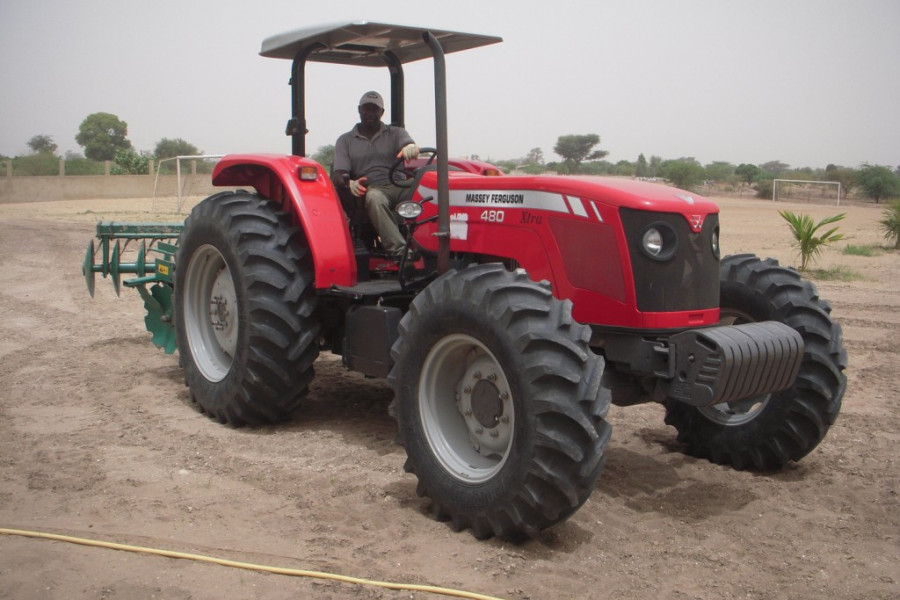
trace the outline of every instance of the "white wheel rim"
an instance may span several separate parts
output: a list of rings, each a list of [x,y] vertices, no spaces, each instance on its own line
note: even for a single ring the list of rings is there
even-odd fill
[[[471,483],[481,483],[491,479],[502,469],[510,454],[514,435],[515,419],[513,400],[509,384],[499,363],[492,353],[478,340],[468,335],[454,334],[442,339],[432,347],[424,361],[419,381],[418,405],[425,435],[430,448],[446,472],[458,480]]]
[[[183,304],[185,327],[189,350],[197,367],[206,379],[213,382],[221,381],[229,372],[237,346],[238,321],[237,298],[233,279],[226,263],[220,252],[212,245],[202,245],[193,255],[187,267]]]

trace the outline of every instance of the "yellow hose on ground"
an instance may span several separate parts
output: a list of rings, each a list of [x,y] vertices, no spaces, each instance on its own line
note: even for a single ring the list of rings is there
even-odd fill
[[[195,554],[114,543],[110,542],[41,532],[4,528],[0,528],[0,534],[58,541],[88,546],[202,562],[243,569],[290,576],[315,578],[359,585],[366,585],[404,591],[415,591],[473,600],[503,600],[496,597],[470,592],[426,585],[385,582],[323,572],[267,566]]]

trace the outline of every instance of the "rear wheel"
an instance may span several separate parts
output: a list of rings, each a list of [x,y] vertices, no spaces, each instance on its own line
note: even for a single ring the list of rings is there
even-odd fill
[[[252,194],[230,192],[209,197],[192,210],[180,238],[175,276],[176,331],[181,360],[192,396],[202,410],[221,422],[234,425],[272,423],[283,419],[296,409],[312,377],[317,351],[318,324],[313,315],[316,303],[310,255],[301,230],[291,225],[289,214],[279,211],[276,204]]]
[[[803,336],[805,349],[798,376],[791,387],[781,392],[698,409],[673,400],[667,401],[666,422],[678,429],[678,440],[684,444],[687,453],[720,464],[731,464],[740,469],[774,470],[803,457],[817,446],[837,418],[845,389],[847,356],[842,340],[842,329],[830,316],[831,306],[819,297],[815,285],[802,279],[796,271],[782,267],[773,259],[761,260],[753,255],[735,255],[723,259],[720,268],[722,326],[768,320],[779,321],[792,327]]]
[[[604,418],[609,408],[609,394],[600,385],[604,362],[588,349],[590,330],[571,319],[571,304],[554,299],[548,285],[535,283],[523,271],[511,272],[494,263],[446,273],[418,295],[400,324],[400,336],[392,351],[395,364],[389,378],[396,394],[391,413],[399,420],[399,438],[409,457],[404,468],[418,477],[417,494],[431,498],[433,514],[452,523],[455,530],[470,528],[477,539],[496,535],[508,540],[531,536],[569,516],[587,500],[602,469],[611,428]]]

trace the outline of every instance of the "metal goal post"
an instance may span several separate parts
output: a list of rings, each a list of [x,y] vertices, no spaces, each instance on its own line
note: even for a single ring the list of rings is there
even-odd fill
[[[826,189],[831,186],[836,186],[836,203],[840,206],[841,196],[841,183],[838,181],[820,181],[804,180],[782,179],[773,179],[772,201],[775,202],[780,198],[779,191],[779,187],[789,189],[793,186],[797,185],[802,186],[808,191],[811,186],[822,186]],[[810,194],[806,193],[806,199],[810,200]],[[824,190],[820,197],[825,197]],[[786,193],[785,196],[790,197]]]

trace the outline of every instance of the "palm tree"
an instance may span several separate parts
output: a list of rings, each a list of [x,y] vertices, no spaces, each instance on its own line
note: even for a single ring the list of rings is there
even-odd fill
[[[824,247],[833,242],[844,239],[844,235],[837,232],[839,227],[834,227],[819,235],[815,234],[824,226],[842,220],[847,214],[843,213],[824,218],[819,223],[814,223],[811,217],[805,214],[795,214],[786,210],[778,212],[788,223],[795,240],[794,244],[799,250],[801,258],[800,272],[806,271],[811,261],[818,257]]]
[[[889,242],[893,242],[894,249],[900,249],[900,200],[891,202],[884,212],[883,217],[879,222],[884,236]]]

